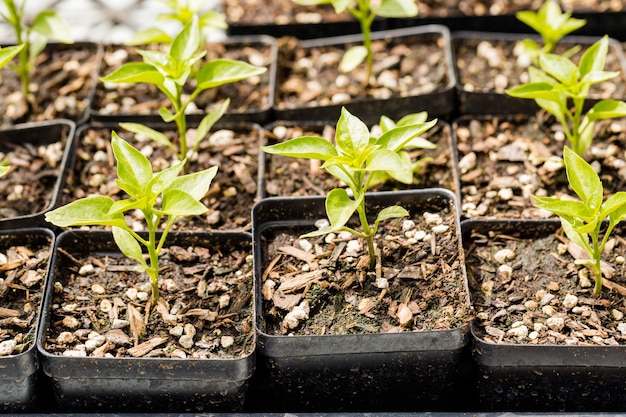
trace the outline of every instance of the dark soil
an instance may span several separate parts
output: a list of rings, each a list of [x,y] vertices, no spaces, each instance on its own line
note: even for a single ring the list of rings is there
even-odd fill
[[[449,208],[437,212],[441,215],[439,225],[425,223],[431,207],[424,207],[424,215],[413,216],[413,222],[400,219],[384,222],[376,238],[382,257],[381,264],[373,271],[367,267],[369,259],[365,243],[348,234],[331,235],[308,239],[305,243],[297,236],[312,230],[303,228],[272,231],[266,235],[267,251],[263,265],[262,283],[264,331],[270,334],[292,334],[308,335],[358,333],[379,333],[458,328],[470,318],[463,275],[463,255],[459,248],[453,211]],[[309,308],[306,320],[296,315]],[[434,233],[432,227],[439,227],[447,230]]]
[[[264,183],[264,196],[288,196],[323,195],[332,189],[341,185],[337,179],[320,168],[321,161],[314,161],[264,154],[265,158]],[[423,158],[429,158],[414,175],[414,183],[410,185],[394,182],[378,185],[374,190],[388,190],[414,188],[424,188],[441,187],[455,191],[457,182],[454,175],[453,156],[451,145],[451,134],[449,125],[440,121],[437,126],[424,134],[423,137],[436,144],[437,148],[432,150],[422,149],[416,149],[411,152],[412,160],[416,161]],[[276,122],[266,132],[266,143],[271,144],[288,140],[296,137],[310,135],[323,137],[334,142],[335,132],[335,125],[322,123],[308,125],[302,124]]]
[[[8,126],[28,121],[40,121],[64,118],[79,122],[86,120],[96,82],[97,73],[101,62],[101,51],[96,44],[50,44],[37,59],[31,82],[31,92],[35,102],[30,108],[23,96],[20,79],[16,73],[7,66],[0,70],[0,95],[3,99],[0,103],[0,113],[2,117],[2,126]]]
[[[593,296],[592,275],[587,269],[574,263],[575,258],[568,252],[567,239],[559,232],[542,233],[536,237],[519,237],[518,233],[501,233],[496,229],[488,235],[474,233],[466,244],[468,274],[480,337],[491,343],[516,343],[572,345],[626,345],[626,322],[623,317],[626,312],[626,265],[623,260],[626,253],[626,242],[622,237],[625,228],[618,226],[602,258],[611,268],[610,280],[618,286],[605,285],[600,299]],[[504,250],[510,250],[513,255],[503,260]]]
[[[329,4],[318,6],[302,6],[296,5],[292,0],[278,0],[274,1],[262,0],[223,0],[223,9],[227,22],[238,24],[246,24],[263,25],[276,24],[281,25],[297,23],[305,24],[354,20],[348,12],[338,15],[334,12],[334,8]]]
[[[23,245],[18,246],[3,246],[0,251],[0,356],[15,355],[26,351],[34,344],[36,324],[39,317],[38,313],[42,299],[43,289],[50,253],[50,245],[43,247],[35,245]]]
[[[535,208],[530,195],[565,196],[578,197],[569,189],[561,157],[565,141],[560,125],[541,111],[536,116],[494,117],[465,117],[455,122],[454,127],[458,149],[462,215],[472,218],[543,218],[553,216],[549,212]],[[622,150],[626,147],[626,121],[618,119],[596,122],[596,133],[592,144],[585,157],[599,171],[606,196],[625,189],[626,173],[626,158]]]
[[[354,44],[343,44],[306,48],[300,47],[296,39],[282,38],[279,53],[277,109],[290,109],[334,105],[362,99],[387,99],[391,97],[404,97],[421,95],[443,90],[451,83],[448,75],[449,67],[446,51],[446,41],[443,36],[434,33],[372,41],[374,57],[374,75],[367,89],[363,87],[366,75],[364,63],[348,74],[341,73],[337,67],[346,50]]]
[[[252,265],[248,250],[226,248],[222,251],[192,244],[188,247],[172,246],[162,251],[160,273],[160,303],[151,307],[150,286],[146,275],[135,271],[135,263],[121,256],[83,255],[60,253],[61,266],[56,269],[51,327],[45,335],[44,348],[52,354],[86,356],[200,358],[235,358],[249,355],[255,344],[252,316]]]
[[[161,120],[157,110],[162,107],[171,108],[170,103],[166,96],[153,85],[148,83],[126,84],[105,84],[100,82],[97,87],[93,104],[94,116],[128,115],[151,116],[157,121]],[[228,84],[203,92],[196,98],[195,103],[188,108],[190,114],[202,114],[211,110],[228,98],[231,100],[228,113],[257,113],[269,109],[273,104],[270,100],[271,72],[269,68],[265,73],[236,83]],[[218,58],[241,60],[257,66],[268,67],[275,64],[276,52],[271,43],[234,41],[221,43],[208,43],[205,48],[207,53],[202,63]],[[106,76],[126,62],[141,62],[142,58],[133,48],[120,45],[108,45],[105,49],[104,60],[99,76]],[[190,80],[184,91],[190,94],[195,87],[195,83]],[[156,45],[141,47],[138,49],[158,49]]]
[[[217,129],[201,143],[197,157],[190,161],[188,172],[195,172],[214,166],[218,166],[218,172],[212,183],[208,193],[202,201],[211,210],[205,215],[177,219],[173,229],[200,230],[213,229],[230,230],[251,228],[251,207],[257,199],[258,167],[258,151],[262,133],[254,124],[234,129]],[[115,182],[116,176],[116,166],[110,143],[111,128],[89,126],[77,137],[78,147],[75,167],[69,175],[65,198],[66,202],[94,194],[106,195],[115,198],[126,198]],[[113,127],[117,134],[147,155],[151,161],[156,172],[168,167],[175,159],[171,150],[160,145],[146,141],[138,141],[132,134],[119,128]],[[171,139],[176,137],[176,133],[171,127],[160,130]],[[142,231],[146,227],[142,223],[135,226]]]

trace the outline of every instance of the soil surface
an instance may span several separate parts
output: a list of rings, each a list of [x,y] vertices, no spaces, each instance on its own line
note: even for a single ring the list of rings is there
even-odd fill
[[[487,235],[474,233],[466,246],[470,249],[466,252],[468,274],[480,337],[491,343],[509,343],[575,345],[626,345],[626,278],[626,265],[624,261],[626,253],[626,242],[622,237],[625,230],[623,226],[615,229],[603,255],[605,277],[612,281],[605,284],[600,299],[593,296],[593,275],[585,267],[574,264],[575,259],[570,252],[574,250],[560,231],[541,234],[531,238],[501,233],[496,229]]]
[[[299,235],[310,231],[315,226],[276,230],[265,235],[267,243],[262,280],[264,331],[270,334],[288,334],[311,335],[357,333],[378,333],[457,328],[463,325],[470,317],[463,275],[463,255],[459,248],[453,211],[448,207],[444,209],[425,206],[421,214],[410,219],[397,219],[383,222],[375,239],[382,257],[379,265],[371,271],[365,242],[347,233],[342,233],[301,240]]]
[[[372,80],[367,88],[362,87],[366,77],[364,63],[347,75],[339,71],[338,66],[341,58],[352,44],[343,44],[306,48],[300,47],[297,40],[290,38],[281,38],[279,52],[277,108],[288,109],[334,105],[361,99],[385,99],[421,95],[443,90],[451,84],[448,76],[449,64],[446,53],[446,41],[442,36],[435,33],[426,34],[372,41],[374,67]]]
[[[15,141],[4,140],[0,145],[0,161],[8,161],[10,168],[9,173],[0,179],[0,219],[9,219],[38,213],[49,207],[55,196],[57,182],[61,171],[61,163],[67,141],[65,137],[55,141],[50,140],[48,144],[37,145],[26,141],[19,143]]]
[[[42,299],[43,289],[50,253],[50,247],[25,246],[2,247],[0,251],[0,357],[19,354],[29,349],[34,344],[36,324],[39,316],[38,312]]]
[[[201,142],[197,155],[191,159],[188,172],[196,172],[214,166],[218,166],[218,172],[212,183],[208,193],[202,201],[210,209],[208,213],[202,216],[179,218],[172,229],[201,230],[211,229],[232,230],[242,230],[251,228],[251,207],[257,199],[258,181],[258,154],[262,131],[253,125],[234,129],[217,129]],[[98,194],[118,198],[126,198],[115,182],[117,177],[115,159],[110,145],[111,129],[94,126],[89,126],[77,137],[78,147],[75,167],[69,174],[64,197],[66,203],[89,195]],[[170,166],[176,159],[170,149],[149,141],[139,141],[137,137],[122,129],[115,126],[114,129],[118,135],[143,152],[151,161],[155,172]],[[136,222],[132,227],[138,230],[145,230],[145,224],[138,218],[130,218],[128,222]],[[160,130],[172,140],[176,137],[176,133],[171,127]],[[193,134],[193,129],[189,129],[189,135]]]
[[[170,103],[166,96],[153,85],[148,83],[126,84],[107,84],[100,82],[96,90],[93,105],[94,115],[108,116],[117,115],[153,115],[156,121],[161,120],[157,110],[162,107],[170,108]],[[215,108],[227,98],[231,100],[228,113],[253,113],[267,110],[273,105],[270,101],[271,73],[269,69],[263,75],[251,77],[242,81],[207,90],[200,94],[188,108],[189,114],[202,114]],[[217,58],[240,60],[257,66],[268,67],[275,63],[275,50],[270,43],[255,42],[251,43],[233,42],[209,43],[205,47],[207,54],[200,62],[204,63]],[[104,60],[100,73],[101,77],[109,74],[127,62],[142,62],[141,56],[136,52],[136,48],[119,45],[108,45],[105,49]],[[185,88],[186,93],[191,94],[196,84],[190,79]],[[137,48],[140,49],[159,49],[156,45]]]
[[[135,271],[135,262],[120,256],[87,255],[60,253],[62,267],[57,268],[54,289],[53,308],[50,322],[54,324],[45,335],[44,347],[49,353],[69,356],[114,357],[235,358],[250,354],[255,343],[252,319],[252,262],[248,252],[239,249],[224,251],[193,244],[187,247],[173,246],[164,249],[161,255],[160,280],[160,302],[153,307],[150,286],[146,275]]]
[[[224,0],[222,6],[227,22],[232,23],[262,25],[276,24],[281,25],[297,23],[305,24],[354,20],[348,12],[338,15],[334,12],[334,8],[329,4],[318,6],[300,6],[296,4],[291,0],[277,0],[273,1],[265,0]]]
[[[553,217],[552,213],[534,207],[531,195],[578,197],[569,189],[562,160],[562,152],[566,141],[560,125],[552,117],[548,117],[541,111],[533,116],[463,118],[456,121],[454,127],[458,150],[462,216],[473,218],[540,218]],[[622,151],[626,146],[626,121],[618,119],[596,122],[596,132],[592,144],[585,157],[598,171],[605,190],[605,197],[618,191],[624,191],[626,178],[626,157]]]
[[[472,36],[468,37],[456,36],[453,41],[456,68],[458,72],[458,82],[462,89],[469,93],[474,92],[494,92],[500,94],[505,94],[505,90],[530,81],[527,70],[530,62],[526,55],[517,46],[517,41],[523,39],[523,35],[518,39],[502,39],[496,35],[487,34],[483,37]],[[619,44],[610,48],[606,59],[605,70],[610,71],[621,71],[618,77],[592,86],[588,96],[591,99],[614,98],[618,99],[626,95],[626,75],[623,65],[623,57],[619,50]],[[555,48],[555,53],[561,54],[573,47],[575,44],[563,42]],[[582,54],[591,44],[583,44],[580,52],[571,57],[574,63],[578,64]]]
[[[324,195],[334,188],[341,186],[340,182],[334,177],[321,168],[321,161],[314,161],[268,154],[264,154],[265,160],[263,196],[289,196]],[[444,122],[439,122],[435,127],[421,136],[437,145],[437,149],[417,149],[410,152],[413,162],[425,158],[424,163],[415,174],[413,184],[409,185],[392,181],[375,187],[372,191],[414,188],[424,188],[441,187],[455,191],[457,182],[454,175],[453,154],[451,146],[451,134],[449,125]],[[321,136],[334,143],[335,131],[335,125],[322,123],[308,125],[303,124],[276,122],[265,132],[267,145],[288,140],[301,136]],[[376,130],[377,126],[372,129]]]
[[[0,96],[4,98],[0,102],[1,126],[8,126],[28,121],[39,121],[63,118],[78,122],[86,120],[101,59],[97,44],[76,44],[70,45],[54,44],[48,46],[37,58],[31,82],[31,91],[34,104],[28,105],[22,94],[21,82],[17,74],[7,66],[0,70]]]

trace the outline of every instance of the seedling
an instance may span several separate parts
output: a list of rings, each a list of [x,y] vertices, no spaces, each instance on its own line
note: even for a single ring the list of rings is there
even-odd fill
[[[92,196],[80,199],[45,214],[46,221],[61,227],[94,225],[111,227],[115,242],[124,255],[138,263],[138,270],[147,272],[151,282],[153,303],[157,303],[159,296],[159,256],[171,228],[178,217],[200,215],[209,209],[199,201],[206,194],[218,168],[213,167],[195,173],[179,176],[185,163],[183,160],[157,173],[153,173],[150,161],[140,152],[112,132],[112,147],[117,164],[117,183],[121,190],[128,194],[128,198],[116,201],[107,196]],[[148,237],[144,238],[126,224],[124,213],[140,209],[145,220]],[[144,260],[141,245],[147,248],[149,261]],[[157,239],[157,230],[162,226],[162,234]]]
[[[174,39],[166,52],[138,50],[144,61],[126,63],[107,76],[100,79],[104,82],[115,83],[153,83],[170,101],[171,109],[164,107],[158,110],[161,117],[167,123],[174,121],[177,127],[179,142],[178,148],[160,132],[137,123],[125,123],[122,127],[132,132],[145,134],[153,140],[169,147],[176,151],[180,161],[188,156],[188,145],[186,112],[190,104],[205,90],[246,79],[264,73],[266,68],[254,66],[242,61],[223,59],[216,59],[204,64],[196,71],[194,66],[207,52],[200,49],[201,41],[198,18],[194,15],[191,20]],[[211,111],[202,119],[197,132],[197,139],[191,151],[196,151],[201,141],[214,123],[218,121],[228,108],[229,100],[225,100],[222,104]],[[192,93],[187,96],[183,88],[193,81],[194,87]]]
[[[365,86],[369,85],[372,74],[373,60],[371,33],[371,27],[374,20],[377,16],[387,18],[395,18],[412,17],[418,15],[418,10],[415,0],[358,0],[354,1],[346,0],[292,0],[297,4],[307,6],[311,6],[325,4],[331,4],[337,14],[347,11],[356,18],[360,25],[361,33],[363,37],[363,44],[355,46],[347,50],[340,63],[339,69],[343,72],[351,72],[365,60],[366,62],[366,77],[364,81]]]
[[[600,296],[602,288],[601,256],[609,237],[615,226],[626,218],[626,192],[618,192],[609,197],[603,203],[603,187],[599,176],[585,160],[566,146],[564,150],[564,161],[569,184],[580,200],[561,199],[556,197],[546,197],[532,196],[537,207],[545,209],[559,216],[564,230],[568,238],[583,249],[589,257],[588,259],[577,259],[576,263],[586,265],[592,269],[595,278],[594,295]],[[604,222],[608,217],[608,225],[600,241],[600,232]]]
[[[2,0],[6,10],[0,11],[0,16],[8,22],[12,28],[16,39],[16,45],[21,47],[18,57],[18,64],[10,65],[20,78],[24,98],[30,106],[34,106],[34,99],[30,96],[31,75],[35,67],[35,60],[44,49],[49,39],[68,44],[74,43],[67,23],[55,11],[45,10],[37,14],[30,26],[25,23],[24,18],[25,0],[18,6],[14,0]]]
[[[535,66],[539,65],[538,58],[540,54],[548,53],[552,53],[558,43],[563,37],[576,30],[582,27],[586,24],[586,19],[573,18],[571,12],[562,12],[558,4],[553,0],[547,0],[537,12],[531,11],[520,11],[516,13],[517,19],[530,27],[538,33],[542,37],[543,46],[530,39],[526,39],[521,42],[524,49],[531,57],[532,61]],[[561,56],[572,56],[576,51],[580,49],[580,46],[575,46]]]
[[[192,20],[193,16],[197,16],[200,29],[204,39],[207,40],[210,32],[216,29],[227,29],[227,24],[225,18],[221,13],[211,10],[203,11],[203,7],[208,3],[204,0],[160,0],[163,4],[170,8],[170,12],[159,14],[156,20],[163,21],[172,21],[177,22],[183,27]],[[165,44],[171,44],[173,38],[165,31],[160,28],[155,27],[151,27],[139,31],[135,33],[129,42],[130,45],[144,45],[152,43]]]
[[[343,107],[336,126],[335,145],[322,137],[308,136],[299,137],[284,142],[261,148],[267,153],[299,158],[314,159],[324,161],[321,167],[348,186],[350,193],[345,188],[335,188],[326,195],[325,206],[330,225],[302,236],[303,238],[318,236],[340,231],[347,231],[366,240],[369,254],[370,268],[374,268],[376,261],[374,238],[380,222],[392,218],[400,218],[408,215],[407,210],[399,206],[392,206],[382,209],[377,215],[373,224],[369,224],[365,206],[365,195],[378,174],[385,173],[402,182],[412,183],[413,165],[401,155],[403,149],[411,146],[412,141],[416,140],[421,143],[419,136],[435,125],[437,120],[421,123],[399,126],[389,129],[378,138],[371,138],[367,126]],[[361,232],[346,225],[356,211],[362,230]]]
[[[583,156],[589,147],[593,138],[594,124],[596,120],[616,118],[626,116],[626,102],[609,99],[600,100],[584,115],[584,105],[592,85],[609,80],[618,76],[620,72],[610,71],[604,71],[609,42],[608,36],[604,36],[585,51],[578,66],[568,58],[553,54],[542,54],[539,58],[540,68],[529,67],[530,82],[514,88],[506,90],[507,94],[517,98],[534,99],[539,106],[555,117],[562,126],[566,137],[574,150],[578,155]],[[570,102],[574,104],[570,109]]]

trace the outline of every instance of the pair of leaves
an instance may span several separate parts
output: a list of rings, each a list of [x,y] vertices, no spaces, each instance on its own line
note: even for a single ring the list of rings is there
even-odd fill
[[[536,206],[552,212],[561,218],[566,233],[569,239],[584,249],[593,258],[596,251],[590,246],[590,237],[594,237],[591,242],[597,242],[601,223],[607,218],[609,219],[609,227],[606,232],[607,236],[616,224],[626,219],[626,192],[619,192],[612,195],[603,202],[603,187],[599,176],[587,162],[568,147],[564,148],[564,160],[568,181],[572,189],[580,199],[578,200],[562,199],[554,197],[541,197],[533,196]]]

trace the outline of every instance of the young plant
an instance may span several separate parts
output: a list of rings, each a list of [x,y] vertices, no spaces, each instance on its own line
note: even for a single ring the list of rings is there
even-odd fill
[[[213,30],[218,29],[227,29],[227,24],[224,15],[218,12],[211,10],[204,10],[207,0],[161,0],[161,2],[170,9],[170,13],[162,13],[157,16],[157,20],[162,21],[170,21],[177,22],[183,27],[192,20],[193,16],[197,16],[201,33],[204,39],[208,40],[209,33]],[[129,42],[130,45],[144,45],[152,43],[167,44],[171,44],[173,39],[167,32],[160,28],[155,27],[151,27],[139,31],[135,33]]]
[[[314,159],[324,161],[322,168],[346,184],[350,192],[343,188],[336,188],[330,191],[326,197],[325,206],[330,226],[303,235],[303,237],[312,237],[340,231],[347,231],[366,240],[371,268],[376,265],[376,253],[374,243],[374,238],[380,222],[389,219],[407,216],[408,212],[400,206],[393,206],[382,209],[376,216],[374,223],[370,225],[365,207],[365,195],[378,173],[383,172],[403,182],[412,183],[413,165],[400,155],[402,149],[410,147],[413,140],[421,141],[419,136],[435,125],[437,121],[433,120],[425,123],[410,124],[389,129],[378,138],[371,138],[367,126],[359,119],[343,108],[336,126],[335,145],[322,137],[308,136],[299,137],[284,142],[261,148],[267,153],[299,158]],[[358,231],[348,226],[348,222],[356,211],[363,231]]]
[[[393,18],[412,17],[418,15],[418,10],[415,0],[292,0],[297,4],[307,6],[326,4],[332,4],[336,13],[339,14],[347,10],[359,22],[362,36],[363,36],[363,44],[352,47],[345,54],[340,63],[339,69],[343,72],[351,72],[365,60],[366,62],[366,77],[364,81],[365,86],[369,85],[372,74],[373,63],[373,59],[371,35],[371,27],[374,20],[377,16],[387,18]]]
[[[49,10],[42,11],[36,15],[30,26],[25,23],[24,18],[25,0],[18,6],[14,0],[3,0],[5,10],[0,11],[0,16],[9,23],[16,38],[16,45],[21,47],[18,57],[18,64],[10,65],[20,78],[23,95],[28,105],[33,106],[34,100],[30,93],[31,75],[35,67],[35,60],[44,49],[49,39],[68,44],[74,42],[67,24],[56,12]]]
[[[574,150],[578,155],[583,156],[589,147],[593,137],[594,124],[596,120],[616,118],[626,116],[626,103],[616,100],[606,99],[598,102],[584,115],[584,105],[592,85],[615,78],[620,72],[604,71],[605,62],[608,51],[609,41],[608,37],[604,36],[585,51],[578,66],[568,58],[553,54],[542,54],[539,58],[540,68],[529,67],[530,82],[507,90],[506,93],[514,97],[529,99],[534,99],[539,106],[554,116],[562,126],[566,137]],[[573,102],[573,109],[569,106]]]
[[[45,217],[47,221],[60,227],[95,225],[112,227],[114,240],[123,254],[138,263],[139,270],[146,272],[150,278],[154,304],[159,300],[159,256],[171,228],[178,217],[199,215],[204,213],[209,209],[199,201],[206,194],[217,171],[217,166],[196,173],[179,176],[185,163],[183,160],[157,173],[153,173],[150,161],[140,152],[112,132],[112,147],[117,163],[117,183],[121,190],[128,194],[128,198],[116,201],[109,197],[96,195],[77,200],[47,213]],[[128,226],[125,220],[124,213],[140,209],[146,222],[147,238],[143,237]],[[149,262],[144,259],[141,245],[147,249]],[[162,234],[157,239],[157,232],[162,225]]]
[[[571,17],[571,12],[562,12],[558,4],[553,0],[547,0],[537,12],[531,11],[520,11],[516,13],[516,18],[537,32],[542,37],[543,47],[531,39],[526,39],[521,42],[524,49],[531,57],[532,61],[535,66],[539,65],[538,58],[540,54],[548,53],[552,53],[557,44],[563,37],[576,30],[582,27],[586,24],[586,20]],[[561,56],[572,56],[580,47],[574,47]]]
[[[554,197],[544,197],[532,196],[537,207],[545,209],[559,216],[564,230],[568,238],[583,249],[589,257],[588,259],[578,259],[576,263],[589,266],[593,272],[595,280],[595,284],[593,292],[595,296],[600,296],[602,288],[601,256],[609,237],[615,226],[626,218],[626,192],[618,192],[608,198],[603,202],[603,187],[599,176],[587,162],[567,146],[564,149],[564,161],[569,184],[580,200],[561,199]],[[608,217],[608,225],[601,240],[600,232],[604,222]]]
[[[201,49],[201,39],[197,15],[193,17],[174,39],[166,52],[138,50],[144,61],[126,63],[107,76],[100,79],[104,82],[113,83],[153,83],[169,100],[171,109],[164,107],[158,110],[161,117],[167,123],[174,121],[177,127],[179,143],[178,148],[162,134],[146,126],[134,123],[125,123],[122,127],[134,133],[142,133],[154,140],[175,150],[180,160],[187,158],[188,148],[186,110],[202,91],[235,82],[266,72],[266,68],[254,66],[242,61],[223,59],[216,59],[202,65],[197,71],[194,67],[207,52]],[[230,100],[225,100],[222,104],[207,114],[201,121],[196,141],[192,151],[197,150],[200,141],[226,111]],[[193,81],[194,89],[188,97],[184,92],[184,88]]]

